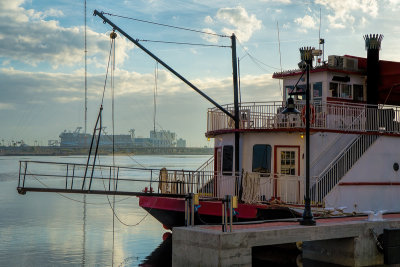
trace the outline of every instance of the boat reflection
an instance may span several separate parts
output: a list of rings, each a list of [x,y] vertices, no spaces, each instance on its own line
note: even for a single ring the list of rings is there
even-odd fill
[[[163,235],[163,242],[148,256],[146,258],[139,266],[144,267],[167,267],[172,266],[172,233],[170,232],[165,232]]]

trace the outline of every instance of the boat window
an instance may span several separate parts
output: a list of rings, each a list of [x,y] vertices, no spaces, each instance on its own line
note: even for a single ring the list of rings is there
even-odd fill
[[[331,92],[331,96],[334,97],[338,97],[339,93],[338,95],[338,88],[339,86],[338,85],[340,84],[331,82],[330,85],[329,89]]]
[[[320,100],[322,97],[322,82],[317,82],[313,84],[313,99],[316,100]]]
[[[294,86],[292,85],[285,86],[285,91],[286,101],[289,97],[289,93],[293,92],[294,93],[298,93],[292,96],[296,100],[300,100],[305,99],[306,84],[298,84],[296,90],[292,90],[294,89]]]
[[[351,84],[339,83],[331,82],[329,88],[331,92],[331,96],[334,97],[340,98],[351,99],[353,98],[352,89],[352,88]]]
[[[223,146],[223,155],[222,170],[224,175],[232,175],[233,163],[233,145]]]
[[[352,99],[352,88],[350,84],[341,84],[340,89],[341,89],[340,92],[340,98]]]
[[[364,92],[363,92],[364,90],[363,85],[358,84],[354,84],[353,86],[354,96],[354,100],[360,101],[364,101]]]
[[[271,145],[257,144],[253,146],[253,152],[252,171],[254,172],[265,173],[269,175],[271,171]]]
[[[296,167],[296,155],[295,151],[281,151],[281,174],[286,175],[295,175]]]
[[[305,98],[306,89],[306,85],[304,84],[298,84],[297,87],[296,92],[300,94],[296,95],[295,94],[295,99],[298,100],[304,100]]]
[[[289,93],[292,92],[292,91],[294,87],[295,86],[289,85],[291,86],[285,86],[284,92],[286,97],[285,99],[287,100],[289,97]]]

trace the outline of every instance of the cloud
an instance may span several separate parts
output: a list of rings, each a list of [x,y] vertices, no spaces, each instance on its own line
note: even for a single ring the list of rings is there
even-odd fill
[[[0,110],[11,110],[15,109],[15,106],[13,104],[7,103],[1,103],[0,101]]]
[[[62,73],[32,72],[16,70],[10,68],[4,69],[0,69],[0,80],[2,80],[2,89],[0,92],[0,98],[8,104],[2,104],[1,108],[11,108],[16,105],[23,105],[27,103],[33,104],[38,103],[52,103],[55,101],[62,104],[71,102],[82,101],[84,89],[84,79],[83,74],[79,73],[66,74]],[[154,88],[154,74],[142,74],[121,69],[116,69],[114,81],[115,83],[115,98],[124,98],[131,95],[135,97],[146,96],[152,96]],[[194,91],[167,70],[159,70],[158,77],[158,96],[173,96]],[[222,78],[199,78],[192,81],[200,90],[208,91],[217,98],[225,101],[223,97],[225,93],[230,95],[232,87],[232,77],[224,77]],[[104,75],[96,75],[92,74],[88,76],[88,95],[89,99],[96,99],[100,101],[103,90],[104,82]],[[270,74],[263,75],[243,76],[241,82],[243,88],[266,88],[273,81]],[[111,98],[109,85],[106,88],[105,98]]]
[[[207,16],[204,18],[204,22],[207,24],[211,24],[215,21],[211,18],[213,17]]]
[[[8,60],[10,59],[26,63],[34,66],[41,62],[48,62],[55,68],[61,65],[73,66],[78,62],[83,62],[84,52],[84,27],[64,27],[60,26],[58,21],[54,20],[45,20],[49,17],[54,17],[63,16],[62,12],[53,8],[43,12],[38,12],[32,9],[27,10],[20,6],[24,1],[18,1],[1,1],[0,6],[0,28],[1,36],[0,57]],[[101,34],[88,29],[87,33],[88,43],[88,56],[92,63],[98,61],[97,57],[103,61],[107,57],[109,48],[109,37],[105,34]],[[122,38],[119,38],[117,49],[118,60],[121,64],[127,56],[127,52],[134,46]]]
[[[303,32],[307,32],[308,29],[313,29],[317,28],[315,20],[310,15],[306,15],[302,18],[297,18],[293,21],[296,23],[300,26],[299,31]]]
[[[78,125],[83,125],[84,85],[84,78],[82,73],[55,73],[22,71],[9,68],[0,70],[0,79],[2,83],[0,93],[1,104],[0,109],[6,108],[11,109],[0,112],[0,118],[14,127],[2,127],[4,138],[14,138],[14,132],[29,132],[31,136],[40,137],[44,140],[53,139],[64,129],[74,129]],[[166,129],[172,130],[193,144],[200,145],[203,139],[206,122],[206,110],[213,105],[200,96],[192,89],[165,70],[159,69],[157,119]],[[115,90],[117,133],[125,133],[130,127],[141,131],[147,136],[152,124],[154,74],[142,74],[120,69],[115,69]],[[242,101],[254,101],[254,99],[271,100],[280,100],[280,92],[276,80],[271,79],[271,73],[261,75],[242,75],[241,82]],[[233,99],[231,75],[217,78],[205,77],[190,79],[192,83],[220,104],[232,103]],[[95,121],[104,85],[104,74],[100,75],[88,74],[88,103],[89,107],[88,121],[90,130]],[[111,127],[109,116],[111,106],[110,101],[111,95],[108,86],[105,93],[104,112],[104,125]],[[18,126],[13,125],[12,121],[23,121]],[[196,123],[192,125],[195,117]]]
[[[383,6],[387,7],[392,10],[396,11],[400,6],[400,0],[386,0],[383,4]]]
[[[204,34],[203,36],[202,34],[202,38],[207,41],[213,43],[218,43],[219,37],[215,35]],[[214,34],[216,34],[216,32],[209,28],[205,28],[203,29],[202,30],[202,31]]]
[[[222,8],[217,11],[216,18],[220,21],[222,21],[229,25],[233,26],[235,28],[231,28],[223,27],[222,32],[228,35],[235,33],[241,41],[245,42],[250,39],[254,31],[261,29],[261,21],[257,19],[255,15],[253,14],[249,16],[248,12],[244,8],[239,6],[235,8]]]
[[[333,10],[333,15],[328,15],[327,17],[331,28],[335,28],[340,29],[353,26],[356,20],[356,15],[361,14],[369,15],[374,18],[377,17],[379,11],[378,2],[377,0],[316,0],[315,3],[324,6],[329,10]]]
[[[262,2],[272,3],[287,4],[291,4],[292,1],[290,0],[262,0]]]
[[[67,103],[79,101],[82,101],[82,98],[80,97],[56,97],[54,98],[55,102],[62,103]]]
[[[249,15],[245,8],[239,6],[234,8],[220,8],[213,19],[209,16],[205,17],[205,21],[212,21],[216,27],[222,27],[220,31],[226,35],[230,35],[234,32],[240,41],[245,42],[249,40],[255,31],[259,30],[262,24],[261,20],[258,20],[254,14]],[[208,38],[205,40],[212,42],[216,40]],[[212,19],[206,18],[208,17]]]

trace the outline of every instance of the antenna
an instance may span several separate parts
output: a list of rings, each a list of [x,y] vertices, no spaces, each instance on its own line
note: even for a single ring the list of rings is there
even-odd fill
[[[320,10],[320,15],[319,32],[319,50],[321,50],[321,43],[322,45],[322,60],[321,62],[317,62],[318,64],[319,65],[324,63],[324,43],[325,43],[324,39],[321,39],[321,19],[322,21],[321,16],[321,7]],[[319,56],[319,60],[321,60],[321,56]]]
[[[84,110],[85,108],[84,120],[85,120],[84,131],[85,135],[87,132],[87,11],[86,0],[84,2],[84,44],[85,62],[85,105]]]
[[[282,60],[281,55],[280,42],[280,38],[279,25],[277,20],[277,26],[278,42],[279,57],[280,59],[280,70],[282,74]],[[281,80],[279,79],[278,78],[279,82],[279,89],[281,93],[281,96],[283,96],[283,88],[281,91]]]
[[[321,7],[320,9],[319,24],[319,35],[318,36],[320,41],[321,37],[321,33],[320,35],[321,27]],[[321,45],[319,42],[319,49],[321,49],[320,45]]]

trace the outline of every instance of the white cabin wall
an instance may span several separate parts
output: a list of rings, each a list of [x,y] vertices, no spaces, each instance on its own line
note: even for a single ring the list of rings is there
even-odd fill
[[[300,171],[300,176],[304,175],[304,160],[302,155],[304,154],[304,139],[300,138],[300,133],[278,133],[268,132],[266,133],[244,133],[241,135],[242,145],[242,167],[244,171],[251,172],[252,168],[253,146],[257,144],[266,144],[271,145],[272,150],[271,152],[272,156],[271,163],[271,173],[275,173],[274,166],[274,146],[278,145],[295,146],[300,146],[300,157],[299,161]]]
[[[364,154],[355,164],[351,170],[342,178],[340,182],[346,183],[373,182],[391,182],[400,183],[400,170],[395,172],[392,165],[396,162],[400,164],[400,151],[396,148],[400,147],[400,138],[396,137],[381,136]],[[342,186],[338,185],[325,197],[325,205],[328,207],[336,207],[343,206],[347,207],[346,212],[351,212],[355,211],[360,212],[371,210],[375,211],[379,210],[400,211],[400,185],[356,185]]]
[[[364,99],[366,95],[365,76],[357,74],[348,74],[339,72],[323,71],[319,72],[310,73],[310,89],[313,90],[312,85],[316,82],[322,82],[322,101],[326,101],[328,97],[332,97],[332,93],[329,89],[329,84],[332,80],[333,76],[349,76],[351,81],[347,84],[359,84],[364,85]],[[288,76],[283,79],[283,88],[289,85],[295,85],[300,77],[300,74],[295,76]],[[306,84],[305,75],[303,75],[304,81],[300,81],[298,85],[302,85]],[[313,100],[313,91],[310,91],[311,100]],[[288,100],[284,94],[284,101]]]
[[[326,72],[319,72],[315,73],[311,73],[310,76],[310,88],[311,92],[310,93],[311,99],[313,99],[313,89],[312,84],[316,82],[322,82],[322,100],[325,101],[327,96],[328,86],[329,82],[327,82],[328,73]],[[300,75],[295,76],[285,77],[283,80],[283,89],[287,86],[293,86],[296,84],[300,77]],[[305,85],[306,83],[306,75],[304,75],[303,78],[304,80],[299,82],[298,85]],[[285,94],[284,97],[284,101],[286,101],[287,100]]]
[[[231,134],[223,134],[219,135],[214,138],[214,147],[221,147],[227,145],[235,145],[235,137],[233,133],[229,133]]]

